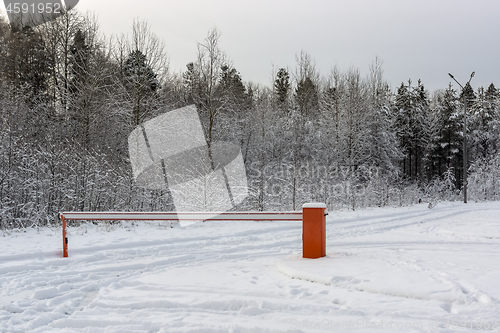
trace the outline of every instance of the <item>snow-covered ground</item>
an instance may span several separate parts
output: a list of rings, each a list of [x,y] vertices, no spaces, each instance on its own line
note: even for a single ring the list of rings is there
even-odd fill
[[[379,332],[384,330],[407,332],[500,331],[500,203],[442,203],[430,210],[424,204],[413,207],[372,209],[352,212],[330,212],[327,225],[327,258],[301,259],[301,222],[208,222],[173,228],[157,222],[123,223],[115,226],[90,224],[69,229],[69,258],[62,258],[61,230],[49,228],[4,234],[0,231],[0,332],[311,332],[344,331]]]

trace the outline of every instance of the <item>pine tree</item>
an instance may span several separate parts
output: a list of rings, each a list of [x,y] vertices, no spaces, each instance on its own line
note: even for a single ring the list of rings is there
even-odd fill
[[[491,154],[497,154],[500,150],[500,92],[492,82],[487,90],[485,95],[486,101],[486,111],[488,115],[491,119],[488,124],[488,138],[487,136],[489,152]]]
[[[460,136],[461,130],[460,118],[457,117],[457,97],[456,92],[450,84],[446,90],[436,95],[435,100],[435,108],[434,113],[438,116],[439,128],[439,132],[436,146],[434,150],[436,160],[436,175],[442,177],[445,172],[457,172],[460,168],[460,153],[462,140]],[[452,179],[457,179],[458,175],[456,173]]]
[[[81,29],[78,29],[73,39],[73,43],[70,49],[70,68],[71,76],[70,83],[69,87],[70,93],[74,93],[78,91],[80,86],[84,86],[85,82],[89,72],[89,67],[90,47],[87,43],[85,34],[83,33]]]
[[[428,121],[429,105],[429,101],[425,89],[420,80],[415,88],[411,86],[411,79],[406,87],[403,82],[397,92],[395,110],[396,124],[398,131],[398,137],[405,156],[402,162],[403,173],[411,180],[417,180],[421,179],[426,168],[426,162],[429,157],[429,142],[430,130]]]
[[[155,91],[159,88],[158,85],[157,75],[153,72],[152,68],[148,66],[146,56],[141,51],[137,50],[129,54],[129,55],[125,62],[124,73],[125,86],[129,94],[132,103],[134,124],[136,126],[146,120],[148,113],[147,100],[153,96]]]
[[[222,96],[222,106],[219,118],[217,129],[219,133],[218,138],[219,140],[239,142],[240,146],[244,145],[244,138],[245,126],[247,126],[248,114],[252,104],[251,98],[248,94],[247,89],[243,83],[240,73],[236,69],[224,64],[221,69],[221,78],[217,88],[219,96]]]
[[[460,96],[460,100],[462,101],[462,104],[465,100],[467,112],[468,114],[471,107],[472,107],[476,99],[476,96],[469,82],[467,82],[464,87]]]
[[[411,161],[412,153],[412,144],[414,136],[412,122],[412,100],[409,89],[411,89],[411,80],[407,86],[402,82],[397,92],[395,103],[395,114],[397,134],[404,157],[402,161],[402,168],[403,174],[407,176],[411,179],[412,175],[412,165]]]
[[[198,77],[199,79],[199,75],[196,71],[195,65],[192,61],[186,65],[186,71],[182,75],[184,92],[184,97],[186,104],[192,104],[196,102],[199,98],[200,93],[199,90],[200,87]]]
[[[233,109],[244,109],[247,103],[248,99],[247,93],[240,74],[235,68],[231,68],[227,65],[223,65],[221,69],[222,71],[221,75],[221,79],[219,89],[221,89],[221,93],[226,97],[226,109],[230,104]]]
[[[7,33],[4,38],[6,45],[3,67],[7,80],[18,88],[28,89],[27,96],[31,105],[38,103],[47,99],[47,80],[51,69],[46,50],[45,42],[39,32],[28,27],[22,31],[11,33]]]
[[[415,117],[414,125],[415,141],[414,145],[415,149],[415,171],[417,180],[422,181],[425,173],[429,174],[432,169],[430,156],[433,144],[432,140],[434,135],[433,131],[435,126],[431,126],[430,119],[430,111],[428,95],[423,84],[418,79],[418,84],[415,88],[415,102],[414,104],[415,108],[414,119]]]
[[[274,82],[274,93],[276,96],[277,103],[279,108],[285,110],[288,102],[290,90],[290,79],[288,71],[284,68],[280,68],[276,74],[276,78]]]
[[[472,162],[479,158],[486,158],[488,155],[496,153],[499,139],[497,134],[498,120],[498,91],[492,83],[485,92],[483,87],[479,88],[470,112],[470,119],[468,120],[469,128],[469,139],[471,162]]]
[[[307,119],[317,116],[318,111],[319,99],[318,94],[317,87],[311,79],[310,77],[306,77],[298,82],[297,86],[295,90],[295,101],[301,114]]]

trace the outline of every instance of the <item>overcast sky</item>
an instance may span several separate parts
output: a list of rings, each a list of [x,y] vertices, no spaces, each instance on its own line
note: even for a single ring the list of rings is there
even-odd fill
[[[352,66],[359,68],[363,75],[367,75],[369,66],[377,56],[384,61],[385,77],[393,89],[410,78],[415,82],[420,78],[429,91],[446,87],[450,81],[447,73],[451,72],[459,81],[466,82],[473,70],[477,73],[472,82],[473,87],[488,86],[491,82],[500,87],[500,1],[496,0],[343,0],[161,0],[81,0],[77,7],[81,12],[92,11],[98,15],[102,30],[106,35],[130,32],[133,18],[147,19],[153,31],[165,41],[172,71],[179,72],[185,69],[185,64],[196,59],[196,43],[204,40],[209,29],[216,26],[221,32],[220,44],[242,76],[243,80],[270,85],[272,68],[287,67],[293,71],[295,67],[295,56],[304,50],[314,59],[318,70],[326,76],[335,65],[344,70]]]

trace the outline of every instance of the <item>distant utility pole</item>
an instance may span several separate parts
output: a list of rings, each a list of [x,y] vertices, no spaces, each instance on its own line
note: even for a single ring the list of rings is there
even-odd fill
[[[464,88],[454,77],[451,73],[447,74],[461,87],[462,91],[463,102],[464,110],[463,133],[463,183],[464,203],[467,203],[467,146],[466,140],[467,126],[467,112],[466,97],[465,93]],[[476,72],[472,72],[468,81],[467,84],[469,84],[471,80],[474,76]]]

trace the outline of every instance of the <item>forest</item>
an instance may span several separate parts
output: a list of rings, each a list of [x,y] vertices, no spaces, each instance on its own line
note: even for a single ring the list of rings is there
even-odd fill
[[[298,210],[305,201],[325,201],[329,210],[408,205],[425,202],[431,207],[443,200],[463,200],[463,158],[467,158],[468,188],[469,201],[500,200],[500,93],[494,84],[474,89],[467,83],[462,91],[452,84],[430,93],[419,79],[402,78],[403,82],[394,88],[384,79],[382,60],[375,58],[366,76],[356,68],[341,69],[335,67],[328,73],[318,73],[312,56],[305,51],[296,55],[296,64],[273,68],[273,78],[269,85],[246,82],[219,44],[221,33],[215,28],[208,31],[205,40],[196,42],[197,51],[181,73],[170,72],[166,44],[153,32],[145,21],[134,21],[128,34],[104,37],[95,16],[70,11],[52,21],[34,28],[12,29],[8,24],[0,23],[0,229],[36,227],[57,224],[59,211],[151,211],[172,209],[172,199],[167,190],[148,190],[134,184],[128,153],[127,138],[133,129],[145,121],[168,111],[192,104],[196,104],[208,144],[219,141],[231,142],[240,146],[246,168],[250,195],[237,210]],[[464,135],[467,143],[466,157],[463,153]]]

